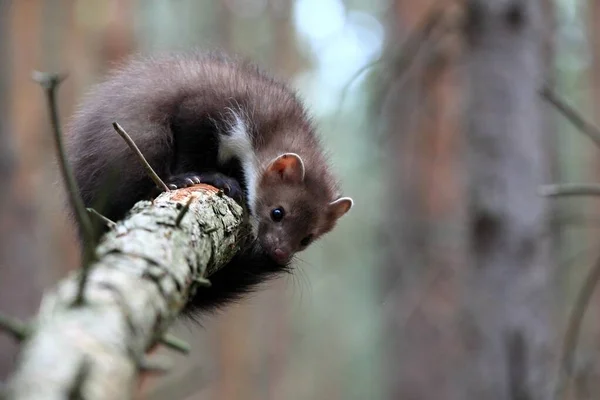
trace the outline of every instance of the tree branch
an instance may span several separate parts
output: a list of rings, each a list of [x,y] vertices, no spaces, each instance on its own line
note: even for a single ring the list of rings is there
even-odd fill
[[[573,370],[574,353],[579,337],[582,322],[585,312],[600,278],[600,258],[596,263],[588,274],[581,289],[578,294],[570,316],[561,352],[560,367],[555,387],[554,398],[558,400],[566,395],[568,386]]]
[[[600,185],[596,184],[586,184],[572,183],[570,184],[556,184],[544,185],[540,187],[539,192],[542,195],[548,197],[555,197],[578,196],[600,196]]]
[[[554,106],[561,113],[579,130],[596,143],[596,145],[600,146],[600,129],[594,124],[586,119],[573,107],[563,100],[548,87],[544,87],[541,93],[544,99]]]
[[[419,26],[410,32],[400,48],[389,62],[393,62],[396,66],[396,78],[404,74],[412,65],[423,45],[429,38],[435,27],[442,21],[447,8],[446,5],[434,4],[419,25]],[[341,90],[335,120],[339,121],[341,117],[343,105],[347,96],[350,87],[355,80],[361,75],[384,60],[383,56],[370,61],[361,67],[350,77]]]
[[[62,129],[61,129],[56,98],[56,93],[60,84],[66,77],[65,75],[52,74],[34,71],[32,75],[33,79],[41,85],[45,92],[50,116],[56,151],[61,171],[70,200],[72,206],[78,223],[82,230],[84,241],[83,268],[86,270],[88,266],[94,259],[94,247],[95,243],[94,230],[90,219],[86,209],[72,171],[68,163],[66,153],[64,149]],[[81,287],[85,286],[85,275],[83,273]],[[78,296],[77,302],[82,301]]]
[[[96,249],[97,259],[91,266],[85,293],[86,302],[73,308],[73,300],[77,296],[78,276],[83,271],[77,271],[66,278],[51,292],[44,296],[34,329],[25,341],[17,367],[8,384],[9,399],[39,399],[62,398],[76,387],[81,399],[119,399],[132,397],[136,378],[140,373],[164,368],[145,358],[145,352],[156,344],[164,341],[166,331],[196,290],[202,290],[198,281],[203,281],[227,262],[236,253],[250,228],[243,221],[243,211],[233,200],[225,196],[218,196],[216,189],[206,185],[196,186],[163,193],[152,202],[142,201],[136,204],[127,218],[119,222],[104,235]],[[194,198],[184,218],[176,224],[177,217],[190,198]],[[172,348],[177,347],[184,351],[184,346],[167,339]]]

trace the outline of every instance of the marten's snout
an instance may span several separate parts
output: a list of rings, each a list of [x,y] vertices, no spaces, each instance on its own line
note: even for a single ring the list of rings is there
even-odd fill
[[[273,235],[265,235],[262,245],[268,252],[271,257],[277,262],[281,264],[284,264],[288,262],[291,256],[291,251],[277,236]]]
[[[279,263],[283,264],[287,262],[288,261],[290,257],[290,253],[285,251],[280,248],[276,248],[273,252],[272,255],[275,260]]]

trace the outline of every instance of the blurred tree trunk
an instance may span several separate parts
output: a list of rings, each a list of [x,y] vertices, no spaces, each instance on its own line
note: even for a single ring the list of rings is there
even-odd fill
[[[582,333],[577,351],[577,359],[584,361],[576,364],[575,375],[573,382],[573,399],[590,398],[600,393],[600,362],[596,356],[589,356],[597,353],[600,346],[600,317],[598,313],[600,304],[600,294],[596,291],[593,301],[593,310],[591,305],[586,317],[588,323]],[[588,86],[591,90],[590,97],[591,102],[590,115],[597,126],[600,126],[600,0],[587,0],[588,14],[587,23],[589,45],[591,56],[591,63],[589,67]],[[600,181],[600,153],[598,148],[592,148],[592,155],[593,159],[589,181]],[[600,249],[597,230],[592,228],[586,236],[586,240],[593,249],[593,256],[597,257]],[[591,215],[597,215],[600,210],[600,206],[597,201],[593,201],[589,211]],[[569,300],[574,296],[568,296]]]
[[[552,318],[551,269],[549,265],[547,240],[542,239],[546,226],[545,201],[535,190],[547,179],[548,167],[544,152],[542,132],[542,110],[538,92],[545,76],[541,44],[537,30],[541,21],[541,1],[517,1],[471,0],[466,11],[466,75],[469,80],[467,116],[466,114],[469,181],[469,241],[472,259],[464,294],[463,340],[468,354],[465,363],[465,399],[532,399],[548,399],[554,378],[551,351],[554,344]]]
[[[417,41],[418,54],[397,45],[425,33],[422,28],[433,23],[433,7],[452,6],[453,0],[429,1],[395,0],[386,59],[396,60],[388,67],[389,78],[382,86],[391,88],[384,96],[382,107],[386,124],[386,146],[389,150],[388,159],[389,182],[387,240],[388,257],[383,265],[382,288],[384,306],[385,382],[388,399],[456,399],[454,373],[460,354],[456,325],[456,314],[459,309],[457,288],[464,259],[464,238],[461,230],[464,218],[464,203],[462,199],[462,176],[460,161],[460,92],[456,62],[460,47],[459,37],[436,23],[428,38]]]

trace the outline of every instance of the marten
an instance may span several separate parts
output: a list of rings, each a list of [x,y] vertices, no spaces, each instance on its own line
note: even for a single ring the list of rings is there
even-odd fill
[[[204,182],[221,189],[248,210],[254,238],[224,267],[209,277],[212,285],[197,292],[187,308],[190,313],[214,310],[252,290],[256,285],[291,269],[293,255],[333,229],[337,221],[352,208],[352,198],[340,196],[338,182],[334,177],[312,121],[299,97],[288,85],[268,74],[254,63],[220,53],[187,52],[133,57],[111,72],[106,80],[96,85],[83,100],[67,127],[66,144],[68,158],[85,205],[90,208],[102,197],[105,201],[101,213],[113,220],[122,219],[135,203],[156,193],[156,187],[125,142],[114,132],[112,123],[117,122],[127,131],[152,167],[172,190]],[[113,176],[109,185],[105,184],[108,176]]]

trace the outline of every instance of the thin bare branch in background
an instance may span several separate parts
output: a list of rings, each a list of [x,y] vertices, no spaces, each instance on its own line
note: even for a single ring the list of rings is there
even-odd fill
[[[389,61],[394,63],[395,67],[396,79],[408,70],[416,58],[423,44],[430,36],[434,29],[443,19],[446,6],[437,4],[432,6],[430,11],[419,25],[419,27],[410,32],[402,45],[395,55]],[[350,87],[355,80],[362,74],[378,64],[385,61],[384,57],[382,56],[360,67],[350,78],[341,91],[336,114],[336,122],[341,118],[342,108],[348,93]]]
[[[579,130],[593,141],[600,147],[600,129],[593,123],[585,118],[573,107],[560,97],[548,87],[544,87],[541,93],[544,99],[551,104],[562,114]]]
[[[56,96],[59,86],[66,77],[66,75],[53,74],[34,71],[32,75],[33,79],[39,83],[45,91],[52,129],[54,136],[55,148],[61,171],[71,203],[73,209],[78,223],[81,228],[84,239],[83,260],[83,264],[84,274],[82,274],[81,287],[85,286],[85,278],[88,266],[95,258],[94,252],[95,240],[94,231],[92,223],[87,212],[72,170],[69,165],[64,147],[62,130],[59,118],[58,108]],[[76,304],[81,304],[82,298],[78,297]]]
[[[580,334],[581,327],[584,316],[597,284],[600,279],[600,258],[596,263],[585,278],[583,285],[578,294],[574,305],[570,315],[561,351],[560,364],[560,368],[555,383],[554,399],[558,400],[566,397],[571,376],[573,372],[574,356],[575,350]]]
[[[566,183],[564,184],[552,184],[540,186],[539,191],[540,195],[548,197],[559,197],[582,196],[600,196],[600,184],[572,183]]]
[[[66,77],[66,75],[43,73],[38,71],[34,71],[32,76],[42,87],[45,91],[54,139],[56,152],[62,174],[75,216],[83,235],[83,249],[82,272],[80,275],[78,294],[73,304],[79,306],[83,304],[84,299],[83,295],[85,290],[90,265],[96,258],[95,252],[96,238],[94,232],[94,228],[86,209],[72,170],[68,162],[64,146],[62,129],[60,125],[56,95],[59,86]]]

